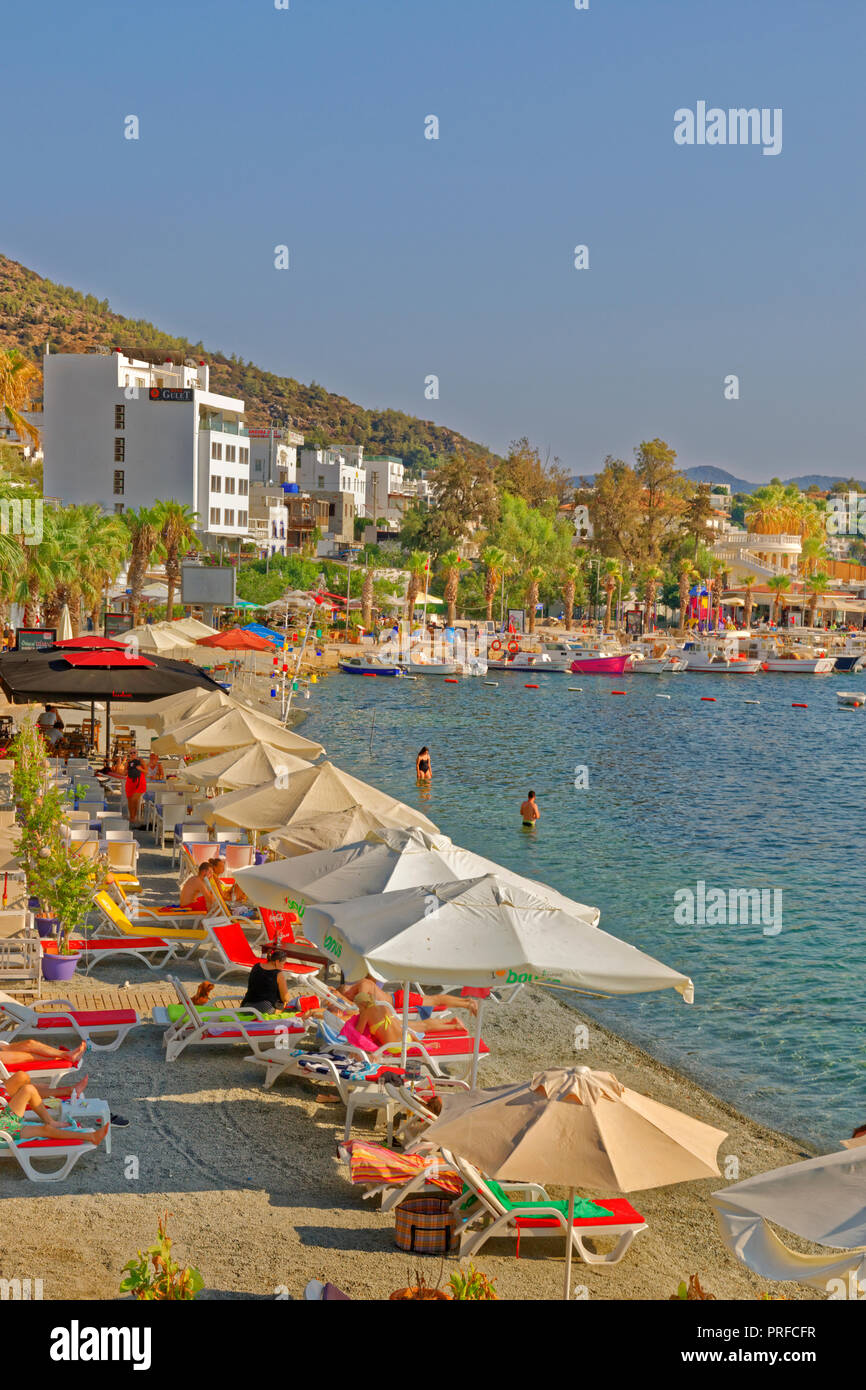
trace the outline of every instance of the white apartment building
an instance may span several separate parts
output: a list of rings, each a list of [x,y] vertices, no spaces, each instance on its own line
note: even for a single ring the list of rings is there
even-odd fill
[[[400,521],[403,509],[401,503],[405,493],[404,474],[404,466],[401,459],[390,456],[369,457],[363,461],[367,477],[366,498],[366,517],[375,522],[384,517],[388,523]]]
[[[243,400],[210,392],[208,364],[173,360],[168,354],[144,350],[132,353],[46,354],[43,363],[44,398],[43,437],[45,492],[68,504],[99,503],[107,512],[152,505],[157,498],[181,501],[198,515],[197,528],[205,546],[230,538],[246,538],[249,524],[249,441],[245,425]]]
[[[279,428],[258,428],[250,427],[248,431],[250,447],[250,483],[274,484],[295,483],[297,479],[297,449],[304,444],[304,435],[286,426]]]
[[[302,490],[314,494],[325,492],[330,494],[351,493],[354,498],[356,515],[363,516],[365,512],[367,476],[363,463],[363,446],[335,446],[325,449],[302,449],[298,464],[297,480]]]

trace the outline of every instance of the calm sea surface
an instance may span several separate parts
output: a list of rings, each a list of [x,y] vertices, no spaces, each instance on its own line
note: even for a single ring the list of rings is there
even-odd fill
[[[838,710],[834,692],[864,683],[864,676],[639,677],[606,678],[535,674],[540,690],[526,690],[522,676],[498,674],[495,689],[475,677],[451,686],[433,678],[410,681],[333,676],[313,688],[303,732],[323,742],[332,761],[425,812],[455,841],[601,909],[601,927],[694,978],[697,1002],[687,1007],[675,992],[580,1003],[581,1008],[662,1060],[687,1072],[754,1118],[829,1148],[866,1118],[866,834],[863,811],[865,711]],[[773,937],[755,925],[677,925],[674,894],[701,881],[709,888],[781,889],[782,931]],[[434,776],[429,798],[415,785],[414,758],[423,743],[431,748]],[[543,817],[536,832],[522,830],[518,808],[529,786],[536,790]],[[575,767],[587,767],[589,786],[575,789]]]

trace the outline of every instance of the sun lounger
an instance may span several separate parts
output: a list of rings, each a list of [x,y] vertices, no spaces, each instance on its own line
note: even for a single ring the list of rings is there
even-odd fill
[[[133,887],[115,874],[110,874],[105,881],[107,891],[132,925],[147,924],[153,927],[183,927],[186,923],[195,930],[199,930],[206,912],[181,907],[176,904],[162,906],[141,904]]]
[[[84,1138],[55,1139],[39,1138],[31,1140],[23,1139],[16,1142],[8,1133],[0,1130],[0,1156],[13,1157],[18,1163],[27,1178],[34,1182],[58,1182],[65,1179],[80,1159],[87,1153],[94,1153],[98,1150]],[[34,1165],[47,1161],[61,1164],[47,1171]]]
[[[58,1058],[47,1058],[33,1057],[21,1062],[4,1063],[4,1054],[12,1044],[0,1040],[0,1082],[8,1081],[13,1074],[23,1071],[36,1075],[52,1086],[59,1084],[59,1078],[72,1079],[78,1073],[80,1064],[76,1065]]]
[[[458,1229],[460,1257],[474,1255],[489,1238],[518,1237],[517,1255],[521,1237],[551,1237],[566,1232],[568,1225],[568,1203],[563,1201],[551,1201],[543,1187],[529,1183],[498,1183],[482,1176],[476,1168],[464,1159],[443,1151],[443,1156],[457,1167],[469,1194],[455,1203],[454,1210],[460,1222]],[[596,1206],[606,1209],[608,1215],[576,1216],[572,1236],[575,1252],[588,1264],[616,1264],[622,1259],[636,1235],[647,1229],[647,1222],[626,1199],[604,1199],[595,1202]],[[586,1237],[613,1237],[616,1241],[613,1249],[603,1254],[590,1251],[585,1244]],[[515,1201],[511,1194],[523,1193],[523,1200]]]
[[[93,1051],[116,1051],[133,1028],[140,1026],[142,1021],[135,1010],[109,1010],[82,1011],[74,1009],[71,1001],[64,999],[51,999],[51,1009],[35,1010],[0,992],[0,1030],[5,1041],[11,1042],[23,1031],[46,1041],[53,1041],[55,1037],[73,1033],[79,1038],[90,1042]]]
[[[150,970],[155,971],[162,969],[173,959],[188,956],[191,950],[179,951],[181,942],[160,936],[125,935],[120,937],[94,936],[70,939],[70,949],[81,953],[84,958],[83,969],[86,975],[100,962],[104,962],[114,956],[137,959]],[[193,943],[191,949],[195,949],[197,943]]]
[[[338,1154],[349,1166],[349,1177],[352,1184],[365,1187],[364,1200],[381,1197],[381,1210],[390,1211],[408,1196],[415,1194],[460,1196],[464,1189],[463,1179],[454,1165],[445,1161],[439,1151],[423,1153],[400,1153],[365,1140],[353,1140],[339,1145]]]
[[[168,1024],[163,1040],[167,1061],[175,1061],[187,1047],[193,1045],[223,1046],[241,1041],[252,1047],[254,1055],[258,1055],[261,1046],[288,1048],[288,1038],[296,1040],[308,1030],[301,1014],[287,1015],[282,1019],[265,1019],[259,1011],[222,1005],[195,1006],[185,986],[177,979],[169,976],[178,999],[179,1015],[175,1016],[175,1009],[154,1009],[154,1021]]]
[[[420,1062],[433,1076],[442,1076],[442,1066],[470,1069],[475,1046],[473,1037],[456,1021],[447,1031],[426,1034],[410,1041],[407,1051],[407,1060]],[[400,1060],[402,1053],[401,1042],[387,1043],[369,1053],[360,1047],[349,1043],[342,1034],[342,1022],[338,1019],[329,1019],[326,1013],[325,1019],[318,1025],[327,1048],[334,1048],[371,1061],[386,1063]],[[479,1050],[479,1056],[489,1055],[489,1048],[482,1038]]]
[[[230,922],[214,926],[207,920],[204,925],[210,945],[201,958],[202,969],[207,979],[218,983],[230,975],[246,975],[255,963],[263,963],[263,958],[255,954],[239,922]],[[296,979],[302,979],[317,972],[320,966],[290,960],[282,966],[286,974]]]
[[[110,929],[124,936],[139,937],[141,926],[146,919],[148,927],[158,929],[159,935],[165,942],[189,943],[189,949],[183,954],[190,955],[207,939],[207,932],[200,926],[201,918],[197,914],[187,927],[181,919],[180,925],[173,925],[170,919],[166,920],[157,914],[153,917],[142,917],[135,921],[130,919],[108,892],[102,890],[94,895],[94,906],[98,908],[102,918],[102,930]]]

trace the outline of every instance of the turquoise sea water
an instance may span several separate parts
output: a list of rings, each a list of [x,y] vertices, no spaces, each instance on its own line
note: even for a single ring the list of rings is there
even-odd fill
[[[866,1117],[866,927],[866,832],[863,815],[865,711],[839,711],[834,693],[864,677],[601,677],[534,676],[541,689],[527,690],[520,675],[498,675],[495,689],[475,677],[453,686],[431,678],[411,682],[335,675],[313,688],[303,732],[325,744],[330,759],[428,814],[453,840],[601,909],[601,926],[694,978],[697,1001],[689,1008],[673,990],[618,1000],[581,1001],[580,1007],[760,1121],[831,1148]],[[702,881],[710,888],[781,889],[782,931],[771,937],[756,925],[677,925],[673,894]],[[537,831],[523,831],[517,809],[530,785],[535,789],[543,816]],[[434,776],[429,798],[415,783],[414,758],[423,743],[431,748]],[[588,768],[588,788],[574,788],[577,766]]]

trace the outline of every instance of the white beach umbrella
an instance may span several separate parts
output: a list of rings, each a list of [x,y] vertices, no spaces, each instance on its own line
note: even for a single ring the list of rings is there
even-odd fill
[[[196,715],[201,718],[222,708],[234,708],[239,702],[224,691],[209,690],[200,687],[188,690],[150,702],[122,708],[123,722],[144,725],[160,732]]]
[[[194,618],[186,617],[170,621],[162,620],[154,625],[172,634],[177,634],[181,640],[186,641],[197,642],[199,638],[217,635],[219,629],[214,628]]]
[[[600,916],[599,909],[572,900],[543,885],[514,873],[477,854],[454,845],[448,836],[433,834],[417,826],[407,829],[372,830],[365,840],[342,848],[312,853],[243,870],[244,890],[256,905],[280,909],[288,891],[295,902],[337,902],[434,883],[473,879],[492,872],[502,881],[523,888],[546,902],[597,926]]]
[[[179,634],[173,634],[156,625],[142,624],[122,634],[122,640],[125,646],[135,644],[141,652],[162,655],[171,659],[186,660],[202,665],[203,650]]]
[[[310,763],[268,743],[260,743],[231,749],[187,766],[184,771],[185,779],[206,786],[218,786],[231,790],[257,786],[283,779],[292,773],[309,769]]]
[[[188,719],[160,735],[153,745],[158,753],[217,752],[258,742],[267,742],[312,761],[325,751],[321,745],[283,727],[276,719],[235,705],[235,707]],[[276,821],[271,828],[281,822]]]
[[[622,1085],[613,1074],[585,1068],[553,1069],[537,1073],[530,1081],[444,1099],[442,1115],[425,1129],[424,1140],[444,1147],[492,1178],[565,1186],[569,1191],[564,1298],[569,1298],[576,1187],[629,1193],[719,1175],[716,1153],[727,1133]]]
[[[281,788],[270,783],[218,797],[207,803],[206,814],[207,821],[261,831],[271,831],[296,823],[307,823],[318,815],[326,815],[360,805],[376,814],[386,815],[394,824],[405,826],[420,824],[435,832],[438,828],[419,812],[325,761],[305,771],[290,774]]]
[[[866,1148],[856,1147],[792,1164],[749,1178],[711,1195],[725,1243],[739,1261],[766,1279],[800,1282],[827,1291],[829,1280],[841,1280],[845,1295],[857,1297],[858,1285],[866,1292]],[[815,1244],[828,1247],[828,1254],[805,1254],[789,1249],[770,1227],[769,1222]]]
[[[72,639],[73,635],[73,629],[68,604],[64,603],[61,609],[57,626],[57,639],[63,641]]]
[[[305,932],[336,961],[349,980],[370,974],[381,980],[493,988],[519,983],[541,984],[619,996],[674,987],[688,1003],[693,1001],[693,981],[630,945],[589,924],[583,917],[547,902],[537,894],[490,873],[471,880],[433,883],[343,902],[312,905],[305,910]]]
[[[290,857],[303,855],[323,850],[333,850],[361,842],[370,832],[390,828],[399,828],[399,823],[394,821],[384,811],[374,812],[356,803],[341,810],[318,814],[307,820],[281,826],[268,839],[268,846],[281,856]]]

